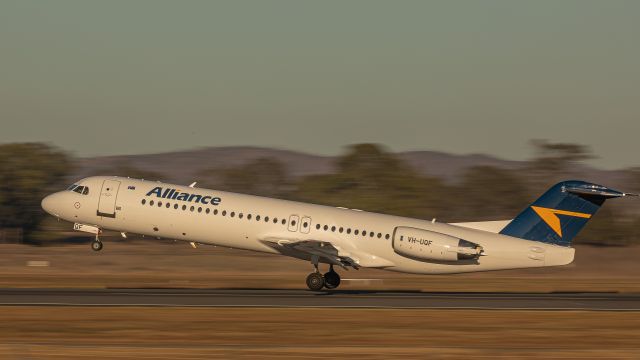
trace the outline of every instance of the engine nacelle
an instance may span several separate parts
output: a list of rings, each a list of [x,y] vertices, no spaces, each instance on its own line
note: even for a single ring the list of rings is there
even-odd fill
[[[399,254],[406,257],[430,261],[452,261],[471,260],[479,258],[483,250],[480,245],[452,236],[427,230],[409,227],[397,227],[394,232],[392,244],[394,251]]]

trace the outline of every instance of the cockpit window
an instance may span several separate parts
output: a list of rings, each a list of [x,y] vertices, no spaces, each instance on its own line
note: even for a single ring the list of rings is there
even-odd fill
[[[73,191],[78,185],[76,184],[71,184],[73,185],[69,186],[67,190]]]
[[[79,186],[75,185],[69,189],[72,191],[83,195],[87,195],[89,192],[89,187],[85,186]]]

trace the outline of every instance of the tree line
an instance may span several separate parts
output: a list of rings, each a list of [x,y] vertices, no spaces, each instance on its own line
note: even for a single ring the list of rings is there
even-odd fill
[[[534,157],[522,167],[510,169],[489,166],[469,167],[455,183],[448,183],[442,179],[421,174],[379,144],[359,144],[348,147],[343,155],[336,158],[335,172],[293,179],[285,164],[273,158],[258,158],[241,166],[227,168],[221,173],[219,168],[201,171],[199,186],[229,191],[335,206],[339,206],[389,214],[447,222],[502,220],[513,218],[551,185],[572,175],[577,164],[592,157],[589,149],[582,145],[533,141]],[[45,214],[40,208],[40,201],[47,194],[60,189],[75,179],[70,179],[75,163],[74,158],[60,149],[40,143],[0,144],[0,228],[21,228],[27,238],[34,236],[41,228]],[[605,205],[577,239],[578,242],[600,245],[625,245],[638,243],[640,216],[629,207],[614,201]],[[131,177],[162,180],[162,174],[139,170],[127,164],[121,164],[107,172]],[[628,169],[628,182],[632,190],[640,190],[640,169]]]

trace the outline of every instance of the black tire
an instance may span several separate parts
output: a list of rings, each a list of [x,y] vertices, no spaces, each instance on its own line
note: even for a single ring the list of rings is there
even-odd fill
[[[306,283],[309,289],[313,291],[320,291],[325,285],[324,277],[319,273],[314,273],[316,272],[309,274],[306,280]]]
[[[341,279],[338,273],[334,271],[330,271],[324,274],[325,287],[328,289],[333,289],[337,288],[340,284]]]
[[[93,251],[98,251],[102,250],[103,246],[103,244],[99,241],[94,241],[91,243],[91,247]]]

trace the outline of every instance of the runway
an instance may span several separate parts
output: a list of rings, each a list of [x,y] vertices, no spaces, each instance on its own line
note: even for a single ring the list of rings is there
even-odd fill
[[[32,289],[6,288],[0,290],[0,306],[114,306],[189,307],[314,307],[337,308],[413,308],[436,309],[549,310],[598,310],[621,311],[640,311],[640,294],[618,293],[491,293],[396,291],[359,291],[353,290],[318,292],[302,290],[268,289],[52,289]]]

